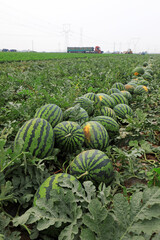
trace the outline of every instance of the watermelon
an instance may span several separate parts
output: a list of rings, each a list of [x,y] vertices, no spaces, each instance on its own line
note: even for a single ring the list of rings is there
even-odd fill
[[[82,126],[84,132],[85,138],[85,143],[86,147],[93,148],[101,150],[105,149],[108,145],[109,141],[109,136],[107,131],[104,127],[103,125],[98,122],[94,121],[89,121],[85,123]]]
[[[114,109],[115,112],[117,116],[119,116],[121,118],[126,118],[126,115],[131,115],[132,116],[133,115],[133,111],[132,110],[128,105],[124,104],[119,104],[115,106]]]
[[[29,152],[34,156],[38,158],[44,158],[50,155],[51,155],[54,145],[54,140],[55,140],[53,131],[52,127],[49,122],[44,119],[38,118],[34,118],[30,120],[24,123],[24,124],[19,130],[15,138],[14,143],[14,149],[21,148],[20,151]]]
[[[139,85],[135,88],[134,93],[140,95],[144,93],[148,93],[148,88],[146,86],[142,85]]]
[[[107,131],[110,137],[110,133],[115,133],[119,132],[119,125],[113,118],[106,116],[97,116],[93,118],[92,117],[92,121],[96,121],[103,125]]]
[[[102,107],[100,110],[100,115],[107,116],[108,116],[116,120],[116,115],[113,109],[106,107]]]
[[[139,80],[137,83],[137,85],[141,85],[148,86],[149,84],[149,82],[148,81],[143,79],[144,80]]]
[[[142,76],[144,79],[145,80],[152,80],[152,77],[150,73],[149,72],[145,72]]]
[[[143,67],[145,67],[149,65],[147,64],[149,63],[145,62],[143,63]]]
[[[37,199],[44,198],[47,200],[50,199],[50,193],[52,189],[57,189],[57,193],[58,195],[58,190],[61,188],[59,184],[62,183],[65,179],[69,179],[67,180],[70,181],[71,185],[78,184],[79,189],[83,188],[82,187],[80,182],[73,176],[69,174],[65,173],[58,173],[60,174],[56,174],[52,175],[45,180],[41,185],[37,191],[34,197],[33,204],[33,205],[37,205],[36,204]]]
[[[89,116],[86,110],[80,107],[78,103],[77,105],[76,105],[73,107],[68,108],[64,113],[63,115],[63,119],[68,121],[81,122],[79,123],[84,122],[89,120]]]
[[[145,72],[151,74],[149,75],[153,75],[153,71],[149,68],[147,67],[145,70]]]
[[[125,90],[125,86],[121,83],[119,82],[117,82],[113,84],[112,88],[116,88],[120,90],[120,91]]]
[[[112,97],[104,93],[98,93],[97,96],[99,97],[101,104],[101,106],[106,106],[112,108],[116,105],[114,100],[112,99],[114,98],[110,98]]]
[[[142,67],[137,67],[133,70],[133,74],[136,76],[140,76],[144,74],[144,68]]]
[[[96,185],[98,185],[102,182],[106,184],[107,186],[113,179],[113,167],[112,163],[108,157],[105,153],[99,150],[95,149],[91,149],[91,150],[84,151],[75,157],[71,163],[70,168],[70,174],[74,176],[80,180],[81,181],[85,181],[89,180],[93,182]]]
[[[125,90],[131,93],[133,93],[135,88],[135,86],[133,86],[133,85],[128,83],[128,84],[125,85]]]
[[[111,96],[114,100],[116,102],[116,106],[118,104],[128,104],[128,100],[121,94],[123,93],[114,93],[112,94],[111,95]]]
[[[129,101],[131,101],[132,97],[131,93],[128,91],[124,91],[126,90],[122,91],[121,90],[121,94]]]
[[[81,107],[87,111],[88,115],[91,115],[92,114],[94,109],[93,103],[94,102],[89,99],[89,98],[82,96],[83,97],[76,98],[76,100],[74,102],[75,105],[79,103],[80,107]]]
[[[88,98],[96,104],[100,103],[100,100],[98,96],[97,95],[97,94],[90,92],[88,93],[87,93],[84,95],[83,96]]]
[[[53,128],[60,122],[62,121],[63,117],[62,111],[60,107],[55,104],[47,104],[43,106],[42,106],[38,109],[37,110],[34,116],[34,118],[42,118],[46,120],[50,123]]]
[[[72,152],[76,150],[81,148],[84,142],[84,134],[83,130],[79,124],[75,122],[69,121],[64,121],[58,124],[57,124],[53,130],[55,135],[55,146],[60,149],[67,152]]]
[[[108,90],[107,94],[109,95],[113,93],[120,93],[120,90],[116,88],[112,88]]]

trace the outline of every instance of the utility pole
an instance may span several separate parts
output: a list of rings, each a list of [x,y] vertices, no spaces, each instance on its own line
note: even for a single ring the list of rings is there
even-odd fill
[[[34,51],[34,43],[32,39],[32,51]]]
[[[71,30],[70,29],[70,24],[63,24],[63,30],[65,38],[65,48],[66,50],[69,44],[69,34]]]
[[[83,28],[80,28],[80,45],[82,48],[83,44]]]

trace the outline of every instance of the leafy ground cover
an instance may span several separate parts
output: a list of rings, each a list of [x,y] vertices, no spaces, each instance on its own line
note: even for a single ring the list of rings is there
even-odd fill
[[[135,55],[101,55],[97,57],[91,57],[75,58],[56,58],[49,60],[33,61],[33,60],[17,62],[4,62],[0,64],[0,173],[0,239],[14,240],[42,239],[57,239],[108,240],[112,239],[121,240],[129,239],[138,240],[160,240],[160,188],[160,111],[160,55],[147,55],[143,56]],[[154,74],[153,80],[149,82],[149,93],[145,95],[133,95],[130,105],[134,112],[134,118],[130,117],[120,121],[120,135],[113,139],[105,151],[113,163],[115,174],[113,182],[107,187],[102,183],[96,188],[91,181],[84,182],[82,191],[78,191],[78,185],[72,186],[67,180],[59,184],[64,187],[58,196],[52,191],[52,201],[47,202],[43,199],[38,199],[38,206],[32,206],[35,192],[43,181],[52,174],[60,172],[67,172],[69,163],[78,152],[71,154],[65,154],[54,148],[53,155],[45,159],[38,159],[25,152],[13,151],[13,144],[16,134],[23,123],[33,117],[37,108],[47,103],[54,103],[61,107],[63,111],[72,105],[76,98],[88,92],[102,92],[107,93],[114,83],[119,82],[124,84],[132,80],[132,71],[135,67],[144,63],[148,61]],[[69,193],[65,192],[66,187],[70,189]]]

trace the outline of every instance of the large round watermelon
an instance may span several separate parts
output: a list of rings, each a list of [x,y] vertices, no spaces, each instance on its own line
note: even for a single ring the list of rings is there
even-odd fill
[[[84,95],[83,96],[88,98],[96,104],[98,104],[100,101],[99,97],[97,96],[98,95],[92,92],[88,92],[90,93],[87,93]]]
[[[38,118],[34,118],[24,123],[24,124],[19,130],[15,138],[14,143],[14,149],[21,147],[21,151],[29,152],[34,156],[38,157],[39,158],[43,158],[49,156],[52,152],[54,145],[54,135],[52,127],[49,122],[44,119]]]
[[[84,142],[84,133],[82,128],[78,123],[70,121],[63,121],[55,126],[54,130],[55,138],[55,146],[64,151],[71,152],[75,151],[76,149],[80,149],[82,146]]]
[[[125,86],[125,90],[131,93],[133,93],[136,86],[135,84],[135,86],[129,83],[128,82]]]
[[[142,76],[144,79],[145,80],[152,80],[152,77],[150,73],[149,72],[145,72]]]
[[[41,185],[37,191],[34,198],[33,204],[36,205],[36,203],[37,199],[41,198],[45,198],[46,200],[50,199],[50,193],[52,189],[57,189],[57,194],[58,192],[58,190],[61,188],[59,184],[62,183],[63,183],[64,180],[67,179],[70,181],[73,186],[78,183],[80,189],[82,188],[81,183],[73,176],[69,174],[65,173],[58,173],[60,174],[55,174],[47,178]]]
[[[107,131],[110,137],[110,133],[115,133],[119,132],[119,125],[113,118],[106,116],[97,116],[93,118],[92,117],[92,121],[96,121],[103,125]]]
[[[121,104],[128,104],[128,99],[127,101],[126,97],[123,96],[122,93],[114,93],[110,95],[114,100],[116,104],[114,105]]]
[[[109,136],[107,131],[104,127],[103,125],[98,122],[94,121],[89,121],[85,123],[82,126],[85,136],[85,145],[90,148],[93,148],[101,150],[105,149],[108,145],[109,141]]]
[[[101,106],[106,106],[112,108],[116,105],[114,100],[112,99],[114,98],[110,98],[112,97],[104,93],[98,93],[97,96],[98,96],[100,100]]]
[[[115,106],[114,109],[115,112],[117,116],[119,116],[121,118],[126,118],[126,115],[133,115],[133,111],[128,105],[124,104],[119,104]]]
[[[81,181],[91,180],[96,186],[102,182],[108,185],[113,179],[113,167],[112,163],[108,157],[105,153],[99,150],[95,149],[91,149],[91,150],[84,151],[77,155],[71,163],[70,168],[70,174],[71,174],[76,177]]]
[[[80,107],[78,103],[77,105],[76,105],[73,107],[71,107],[66,110],[65,111],[63,115],[64,120],[78,122],[84,122],[89,120],[89,116],[86,110]]]
[[[138,85],[135,89],[134,92],[135,94],[140,95],[144,93],[148,93],[148,88],[146,86],[142,85]]]
[[[143,79],[144,80],[140,80],[137,82],[137,86],[138,85],[148,86],[149,84],[149,82],[148,81]]]
[[[123,90],[125,91],[121,91],[121,94],[129,101],[131,101],[132,97],[131,93],[129,91]]]
[[[76,98],[76,101],[75,99],[74,104],[79,104],[80,106],[81,107],[87,111],[88,115],[91,115],[92,114],[94,109],[93,102],[94,101],[92,101],[88,98],[83,96],[81,97]]]
[[[137,67],[133,70],[133,74],[136,76],[142,76],[140,75],[144,74],[144,68],[142,67]]]
[[[100,110],[100,115],[107,116],[112,118],[116,120],[116,115],[113,109],[108,107],[102,107]]]
[[[47,104],[42,106],[38,109],[37,110],[34,117],[37,118],[42,118],[46,120],[50,123],[53,128],[60,122],[62,121],[63,117],[62,111],[60,107],[55,104]]]
[[[107,94],[109,95],[113,93],[118,93],[122,92],[118,89],[116,88],[112,88],[108,90]]]
[[[120,91],[125,90],[125,88],[123,84],[119,82],[117,82],[113,84],[112,88],[116,88],[120,90]]]

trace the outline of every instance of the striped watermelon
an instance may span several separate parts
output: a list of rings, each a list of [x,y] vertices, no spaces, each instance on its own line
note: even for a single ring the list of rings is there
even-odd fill
[[[55,146],[64,151],[71,152],[81,148],[84,142],[84,134],[83,130],[79,124],[75,122],[69,121],[63,121],[55,126],[54,130],[55,138]]]
[[[144,93],[148,93],[148,88],[146,86],[142,85],[139,85],[135,88],[134,93],[140,95]]]
[[[48,156],[51,155],[54,145],[54,135],[52,127],[49,123],[49,122],[44,119],[38,118],[34,118],[24,123],[24,124],[19,130],[15,138],[14,143],[14,149],[15,149],[19,148],[19,144],[20,145],[22,149],[19,150],[26,152],[30,152],[33,156],[35,156],[39,158],[43,158]]]
[[[120,91],[125,90],[125,87],[122,83],[118,82],[116,83],[114,83],[112,87],[112,88],[116,88],[120,90]]]
[[[102,182],[106,184],[107,186],[113,179],[113,167],[112,163],[108,157],[105,153],[99,150],[95,149],[91,149],[91,150],[84,151],[77,155],[71,163],[70,168],[70,174],[71,174],[76,177],[81,181],[85,181],[88,180],[92,181],[95,185],[99,185]]]
[[[116,102],[116,106],[118,104],[128,104],[128,100],[120,93],[115,93],[111,94],[111,96],[114,100]]]
[[[135,86],[133,86],[133,85],[128,83],[128,84],[125,85],[125,90],[131,93],[133,93],[135,88]]]
[[[133,70],[133,74],[136,76],[142,76],[140,75],[144,74],[144,68],[142,67],[137,67]]]
[[[100,115],[107,116],[112,118],[116,120],[116,115],[113,109],[112,108],[104,107],[100,109]]]
[[[35,114],[34,118],[42,118],[46,120],[50,123],[53,128],[60,122],[62,121],[63,117],[62,111],[60,107],[55,104],[47,104],[43,106],[38,109],[37,110]]]
[[[120,93],[120,90],[116,88],[112,88],[108,90],[107,94],[109,95],[113,93]]]
[[[128,91],[121,91],[121,94],[129,101],[131,101],[132,97],[131,93]]]
[[[96,121],[103,125],[107,131],[109,135],[109,136],[111,135],[109,134],[114,132],[115,133],[119,132],[119,125],[113,118],[106,116],[97,116],[93,118],[92,117],[92,121]]]
[[[86,110],[80,107],[78,103],[77,105],[76,105],[73,107],[69,108],[64,112],[63,116],[64,120],[78,122],[81,122],[79,123],[87,121],[89,120],[88,112],[87,114]]]
[[[93,103],[94,102],[89,99],[89,98],[82,96],[83,97],[76,98],[76,100],[74,102],[75,105],[79,103],[80,107],[81,107],[87,111],[88,115],[91,115],[92,114],[94,109]]]
[[[142,76],[144,79],[145,80],[152,80],[152,77],[150,73],[149,72],[145,72]]]
[[[107,130],[104,128],[105,127],[98,122],[94,121],[89,121],[85,123],[82,126],[85,136],[85,143],[86,147],[93,148],[101,150],[105,149],[108,145],[109,141],[109,136]]]
[[[96,104],[100,103],[100,100],[98,96],[97,95],[97,94],[90,92],[88,93],[87,93],[84,95],[83,96],[88,98]]]
[[[112,99],[114,98],[110,98],[112,97],[104,93],[98,93],[97,96],[99,97],[101,104],[101,106],[106,106],[112,108],[116,105],[114,100]]]
[[[143,79],[144,80],[139,80],[137,83],[137,85],[141,85],[148,86],[149,84],[149,82],[148,81]]]
[[[153,75],[153,71],[149,68],[147,67],[145,70],[145,72],[151,74],[149,75]]]
[[[41,185],[37,191],[34,198],[33,203],[33,205],[37,205],[36,204],[37,199],[42,198],[46,198],[46,200],[50,199],[50,193],[52,189],[57,189],[57,194],[58,192],[58,191],[61,187],[60,188],[60,183],[63,183],[65,179],[68,179],[72,186],[73,186],[78,183],[79,185],[79,189],[83,188],[82,187],[80,182],[73,176],[69,174],[65,173],[58,173],[60,174],[56,174],[52,175],[45,180]],[[68,189],[69,191],[69,188]]]
[[[114,109],[115,112],[117,116],[119,116],[121,118],[126,118],[126,115],[133,115],[133,111],[132,110],[128,105],[124,104],[119,104],[115,106]]]

